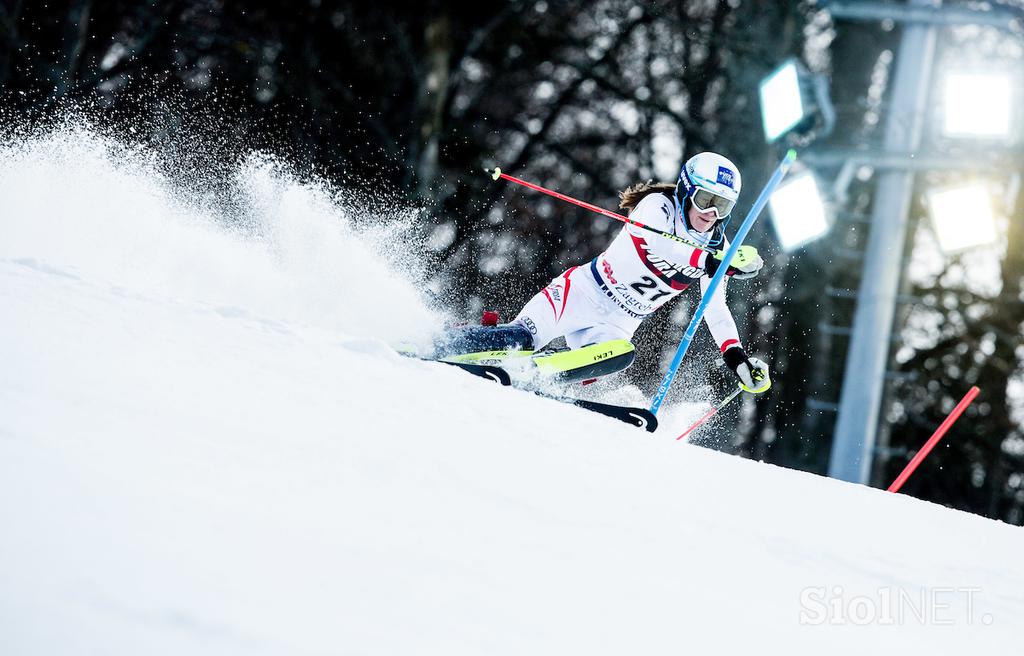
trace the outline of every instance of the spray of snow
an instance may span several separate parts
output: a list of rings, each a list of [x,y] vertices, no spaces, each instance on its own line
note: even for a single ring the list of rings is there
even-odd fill
[[[4,198],[4,222],[0,258],[30,257],[61,265],[83,277],[145,293],[243,311],[269,320],[305,324],[352,335],[373,335],[389,342],[417,339],[437,326],[441,318],[427,307],[413,283],[418,260],[399,237],[415,217],[415,212],[392,211],[392,216],[376,215],[369,229],[357,231],[345,195],[318,181],[300,182],[272,158],[257,153],[242,160],[230,174],[227,189],[206,196],[178,186],[163,171],[173,170],[173,163],[160,160],[160,153],[129,147],[68,122],[57,130],[13,141],[0,149],[0,198]],[[408,263],[401,275],[393,264],[397,261]]]

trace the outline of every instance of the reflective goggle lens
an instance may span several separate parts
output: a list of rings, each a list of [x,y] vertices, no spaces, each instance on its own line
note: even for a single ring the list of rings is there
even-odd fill
[[[729,215],[734,205],[734,202],[704,189],[697,188],[691,196],[692,203],[701,211],[715,210],[719,218],[724,218]]]

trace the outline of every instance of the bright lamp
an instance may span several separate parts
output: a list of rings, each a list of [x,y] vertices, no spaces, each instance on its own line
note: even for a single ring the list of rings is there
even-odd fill
[[[958,73],[949,73],[945,78],[942,132],[949,137],[971,137],[1004,138],[1010,135],[1011,129],[1012,81],[1009,75],[1004,73]]]
[[[788,252],[796,249],[823,236],[829,229],[824,202],[819,192],[814,176],[808,171],[793,177],[775,191],[769,199],[769,205],[776,234],[782,248]]]
[[[997,240],[997,235],[991,198],[987,189],[983,184],[971,184],[951,188],[931,190],[926,193],[927,205],[932,225],[940,247],[947,254],[957,253],[968,249],[993,243]]]
[[[763,126],[766,140],[771,143],[803,121],[807,115],[800,84],[800,74],[795,60],[790,60],[778,68],[761,81],[759,89]]]

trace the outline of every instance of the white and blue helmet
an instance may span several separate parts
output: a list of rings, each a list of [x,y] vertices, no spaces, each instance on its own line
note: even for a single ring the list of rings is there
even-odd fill
[[[741,176],[735,164],[727,158],[714,152],[702,152],[687,160],[680,173],[676,188],[676,196],[685,218],[685,201],[689,200],[701,211],[714,210],[719,221],[729,217],[741,190]]]

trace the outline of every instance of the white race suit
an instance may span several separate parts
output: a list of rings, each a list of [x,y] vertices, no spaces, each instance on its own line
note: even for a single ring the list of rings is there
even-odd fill
[[[632,225],[626,224],[605,251],[588,263],[572,267],[553,279],[550,284],[528,302],[513,321],[528,330],[533,337],[535,348],[539,349],[558,337],[564,336],[570,349],[614,339],[630,339],[645,318],[698,280],[703,295],[720,262],[707,251],[692,247]],[[704,234],[686,230],[678,202],[662,193],[656,192],[645,196],[630,214],[630,218],[645,225],[678,235],[697,243],[707,243],[717,230]],[[721,351],[740,344],[735,322],[726,304],[726,277],[716,291],[707,307],[704,319]],[[720,248],[727,249],[729,244],[723,240]]]

